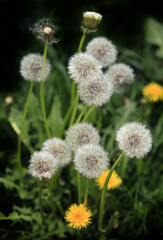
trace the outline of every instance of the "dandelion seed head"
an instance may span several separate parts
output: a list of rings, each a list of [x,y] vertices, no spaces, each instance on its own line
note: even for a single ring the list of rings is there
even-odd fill
[[[75,169],[85,176],[89,178],[95,178],[102,174],[105,169],[106,171],[108,164],[108,158],[107,154],[100,145],[94,144],[89,144],[79,147],[75,153],[74,161]]]
[[[29,54],[25,56],[24,56],[21,61],[20,68],[20,72],[24,79],[27,80],[39,82],[42,80],[45,81],[48,76],[49,75],[51,70],[51,66],[49,60],[46,61],[45,69],[44,72],[44,76],[42,76],[43,60],[43,56],[42,56],[39,54]]]
[[[134,78],[134,75],[133,70],[129,65],[121,63],[119,63],[111,66],[106,74],[107,74],[110,79],[113,83],[114,87],[114,91],[117,92],[121,92],[123,90],[123,86],[127,83],[129,83],[133,82]]]
[[[92,56],[85,53],[78,53],[76,54],[70,58],[68,66],[68,71],[70,76],[76,83],[83,82],[87,82],[93,79],[97,76],[101,74],[101,68],[97,61]]]
[[[37,22],[31,27],[30,28],[31,32],[32,31],[36,38],[42,40],[44,43],[48,37],[48,43],[51,44],[59,42],[57,41],[59,40],[54,37],[55,27],[52,23],[50,23],[49,19],[43,18],[45,19],[42,19]]]
[[[92,81],[85,83],[79,83],[78,86],[78,91],[80,99],[86,104],[90,105],[88,106],[94,105],[101,106],[107,103],[110,99],[113,93],[113,85],[111,81],[106,81],[108,80],[102,73],[100,77],[97,78]]]
[[[154,102],[156,102],[160,100],[163,100],[163,86],[159,85],[158,83],[152,82],[150,83],[143,88],[143,93],[144,97],[146,97],[149,101]]]
[[[133,122],[129,122],[131,123],[127,123],[124,125],[117,131],[116,138],[117,141],[120,149],[128,156],[132,158],[135,157],[139,158],[143,157],[151,150],[152,144],[152,139],[150,131],[143,125],[141,123]]]
[[[46,140],[43,144],[42,150],[50,152],[54,157],[58,159],[58,167],[63,167],[67,165],[71,160],[71,152],[68,147],[64,140],[54,137],[54,138]]]
[[[72,204],[66,212],[65,217],[66,221],[69,222],[68,227],[78,229],[80,230],[81,228],[85,227],[85,228],[91,223],[91,219],[90,218],[92,215],[91,211],[83,204],[80,204],[78,207],[76,204]]]
[[[57,158],[53,158],[55,157],[50,153],[46,151],[38,151],[40,152],[35,152],[31,157],[30,161],[29,170],[28,172],[34,177],[39,178],[40,180],[44,179],[46,180],[50,179],[57,169],[58,165],[58,163]]]
[[[114,172],[113,170],[113,172],[110,179],[108,183],[107,190],[109,189],[113,189],[119,187],[122,182],[122,180],[118,175],[115,170]],[[110,170],[108,170],[110,169],[106,170],[97,178],[96,179],[97,184],[98,184],[100,189],[102,189],[104,187],[105,181],[108,175]]]
[[[112,44],[113,43],[106,38],[104,37],[96,37],[88,43],[86,48],[86,52],[91,55],[97,60],[100,62],[98,63],[104,67],[106,67],[110,65],[115,62],[117,57],[117,52],[118,54],[116,47]]]
[[[78,148],[83,145],[92,143],[97,144],[99,144],[100,138],[98,132],[92,125],[93,124],[83,123],[78,123],[80,124],[75,124],[68,129],[66,136],[66,142],[68,146],[72,151],[76,151],[77,149]]]

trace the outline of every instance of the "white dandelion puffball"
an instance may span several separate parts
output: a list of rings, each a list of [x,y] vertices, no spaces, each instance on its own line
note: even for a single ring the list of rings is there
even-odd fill
[[[42,179],[46,180],[50,179],[57,169],[58,165],[58,162],[56,158],[50,153],[46,151],[38,151],[40,152],[35,152],[31,157],[29,168],[29,174],[30,174],[34,177],[39,178],[41,181]]]
[[[20,68],[20,72],[24,79],[27,80],[39,82],[42,80],[45,81],[49,74],[51,70],[51,66],[48,59],[47,61],[46,59],[46,63],[44,71],[44,76],[42,76],[43,60],[43,56],[42,56],[39,54],[33,54],[31,53],[26,56],[25,55],[21,61]]]
[[[95,21],[95,20],[99,22],[102,20],[102,15],[96,12],[88,11],[87,11],[83,13],[83,18],[86,19],[90,19]]]
[[[70,76],[76,83],[83,82],[87,82],[94,79],[96,77],[101,74],[102,70],[101,71],[101,67],[94,57],[85,53],[78,53],[76,54],[70,58],[68,65],[68,71]]]
[[[107,154],[100,145],[92,144],[86,144],[88,145],[84,145],[79,148],[78,149],[75,154],[74,161],[75,169],[85,176],[89,178],[95,178],[102,174],[104,170],[106,170],[108,166],[108,159]]]
[[[117,141],[120,149],[128,156],[132,158],[135,157],[139,158],[143,157],[151,150],[152,144],[152,139],[150,131],[143,125],[141,123],[133,122],[129,122],[124,125],[117,131],[116,138]]]
[[[92,125],[93,124],[84,123],[80,123],[72,126],[68,129],[66,136],[66,142],[68,146],[72,151],[76,151],[80,146],[87,144],[91,144],[91,143],[95,144],[99,144],[100,138],[98,132]]]
[[[78,84],[78,91],[80,99],[86,104],[90,105],[88,106],[94,105],[101,106],[107,103],[110,99],[113,93],[113,85],[111,81],[107,81],[109,80],[103,75],[105,74],[101,74],[101,76],[95,80],[85,83]]]
[[[115,62],[117,57],[117,53],[118,53],[116,48],[107,38],[103,37],[96,37],[88,43],[86,48],[86,52],[94,57],[94,58],[98,60],[100,64],[104,67],[106,67],[110,65]]]
[[[119,63],[111,66],[106,74],[113,83],[115,92],[119,92],[125,83],[129,83],[133,82],[134,78],[134,74],[133,70],[129,65],[121,63]]]
[[[58,167],[63,167],[68,164],[71,160],[71,152],[64,140],[54,137],[54,138],[46,140],[43,144],[42,150],[50,152],[54,157],[58,159]]]

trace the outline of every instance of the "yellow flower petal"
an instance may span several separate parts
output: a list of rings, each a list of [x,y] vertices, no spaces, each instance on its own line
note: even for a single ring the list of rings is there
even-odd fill
[[[156,83],[153,82],[147,85],[143,88],[143,93],[144,97],[146,97],[149,101],[153,102],[157,102],[159,100],[163,100],[163,87],[160,85]]]
[[[112,174],[112,175],[108,183],[107,190],[109,189],[113,189],[119,187],[119,186],[122,182],[122,180],[114,170]],[[101,190],[104,186],[104,184],[108,174],[110,170],[107,170],[97,178],[96,181],[98,184]]]
[[[80,204],[78,207],[76,204],[72,204],[66,212],[66,213],[65,219],[70,223],[66,226],[81,230],[80,229],[83,227],[87,227],[91,222],[91,218],[90,220],[91,215],[92,215],[90,210],[88,210],[86,206],[83,205],[85,204]]]

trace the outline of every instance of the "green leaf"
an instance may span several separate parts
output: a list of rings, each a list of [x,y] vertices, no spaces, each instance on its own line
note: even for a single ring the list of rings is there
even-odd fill
[[[63,122],[63,119],[61,115],[61,104],[59,99],[58,96],[55,96],[53,100],[53,102],[52,106],[51,111],[48,118],[48,125],[49,125],[53,136],[59,136],[61,127]]]

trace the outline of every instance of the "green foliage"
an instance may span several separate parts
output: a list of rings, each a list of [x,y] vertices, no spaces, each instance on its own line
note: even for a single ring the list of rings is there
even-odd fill
[[[146,43],[141,55],[135,50],[124,49],[119,47],[120,53],[119,61],[124,62],[133,66],[136,72],[135,83],[131,84],[126,90],[124,94],[115,94],[107,105],[101,108],[96,108],[89,117],[87,121],[95,125],[98,129],[101,136],[101,144],[109,154],[110,162],[110,167],[119,155],[119,151],[115,141],[116,132],[120,126],[129,121],[136,121],[144,123],[151,129],[153,138],[153,148],[151,153],[144,159],[130,159],[126,156],[117,167],[117,171],[123,180],[122,185],[117,189],[108,191],[106,195],[106,206],[104,218],[104,223],[102,239],[147,239],[153,231],[156,237],[160,237],[161,224],[160,221],[162,214],[161,203],[163,199],[163,187],[161,175],[163,170],[162,161],[163,134],[162,136],[163,120],[162,107],[160,103],[156,103],[142,102],[142,87],[149,81],[158,80],[162,79],[163,73],[162,63],[163,53],[163,25],[155,20],[150,18],[146,21],[145,28],[145,39]],[[6,159],[8,166],[2,173],[0,179],[1,197],[0,202],[2,206],[0,214],[1,227],[0,228],[1,239],[16,239],[20,240],[31,239],[35,240],[68,239],[99,239],[99,236],[96,234],[99,214],[99,207],[101,192],[98,188],[97,184],[94,180],[90,180],[88,205],[92,212],[92,223],[88,228],[79,231],[67,228],[64,217],[65,211],[71,204],[77,202],[77,183],[76,172],[72,164],[58,171],[52,179],[50,183],[44,182],[42,187],[41,198],[44,216],[41,214],[38,195],[39,195],[39,183],[28,174],[28,168],[23,168],[24,185],[20,184],[19,175],[16,166],[16,148],[13,153]],[[57,51],[50,47],[48,51],[48,55],[54,68],[50,77],[45,84],[45,98],[48,122],[52,136],[59,137],[64,120],[64,117],[69,107],[71,87],[71,81],[68,75],[65,65],[67,58],[63,55],[60,59]],[[41,148],[43,141],[47,138],[44,128],[40,105],[38,89],[38,84],[36,83],[32,94],[30,100],[27,117],[22,138],[23,146],[23,155],[25,166],[29,166],[29,156],[36,150]],[[23,103],[26,97],[26,90],[28,83],[24,83],[23,88],[19,94],[20,100],[16,101],[8,109],[4,103],[0,113],[0,121],[6,121],[8,128],[12,128],[16,134],[14,140],[17,141],[17,137],[20,133],[20,127],[22,116]],[[82,191],[82,199],[84,198],[86,179],[81,175]],[[77,111],[78,115],[84,107],[83,103],[79,103]],[[0,159],[4,159],[5,154],[3,149],[0,153]],[[158,49],[154,52],[152,45],[157,45]],[[4,204],[7,209],[2,209]],[[63,131],[63,138],[66,131]],[[15,144],[11,147],[15,148]],[[52,213],[52,205],[54,209]]]

